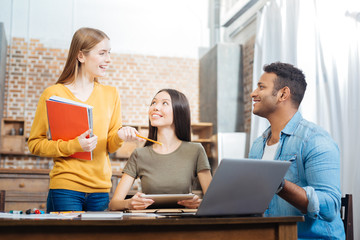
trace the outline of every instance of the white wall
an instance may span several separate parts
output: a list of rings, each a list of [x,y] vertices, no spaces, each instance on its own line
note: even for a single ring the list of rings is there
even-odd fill
[[[32,38],[39,39],[48,47],[65,48],[69,47],[72,35],[79,27],[92,27],[102,29],[111,39],[113,52],[122,53],[133,53],[162,56],[173,56],[198,58],[198,47],[208,47],[209,43],[208,18],[208,0],[80,0],[0,0],[0,22],[4,22],[8,40],[13,37],[22,37],[26,39]]]

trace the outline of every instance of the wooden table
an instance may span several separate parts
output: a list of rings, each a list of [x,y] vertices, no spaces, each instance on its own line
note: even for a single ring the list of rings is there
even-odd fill
[[[288,240],[293,240],[297,239],[297,221],[304,221],[304,218],[300,216],[295,217],[247,217],[225,218],[199,218],[193,217],[177,218],[143,218],[125,217],[121,220],[79,220],[75,219],[71,220],[35,220],[25,219],[21,220],[9,219],[0,219],[0,239],[4,240],[11,239],[32,239],[37,240],[44,239],[48,240],[57,239],[66,239],[87,240],[96,239],[105,240],[120,239],[149,240],[153,239],[162,240],[175,239],[218,240],[222,239],[226,240],[233,239],[258,239],[265,240],[269,239]]]

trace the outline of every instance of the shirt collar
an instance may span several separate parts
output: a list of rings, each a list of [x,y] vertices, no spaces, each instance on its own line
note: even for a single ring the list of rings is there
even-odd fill
[[[292,135],[295,131],[301,120],[303,119],[301,113],[298,111],[297,111],[287,124],[283,130],[280,132],[288,135]],[[263,138],[267,139],[271,133],[271,126],[269,126],[264,132],[262,136]]]
[[[288,135],[292,135],[295,131],[302,119],[303,119],[301,113],[298,111],[297,111],[281,132]]]

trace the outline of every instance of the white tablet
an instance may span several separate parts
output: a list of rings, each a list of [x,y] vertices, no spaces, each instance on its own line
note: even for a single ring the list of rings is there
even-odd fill
[[[191,199],[196,195],[192,193],[188,193],[190,194],[142,194],[141,197],[145,198],[149,198],[154,200],[154,204],[157,205],[172,205],[170,204],[176,205],[178,201],[187,199]]]

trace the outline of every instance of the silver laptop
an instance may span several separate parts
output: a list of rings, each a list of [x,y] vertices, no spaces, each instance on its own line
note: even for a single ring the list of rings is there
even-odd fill
[[[214,216],[247,215],[260,215],[264,213],[279,186],[291,163],[287,161],[244,159],[223,159],[220,163],[197,211],[196,216]]]

